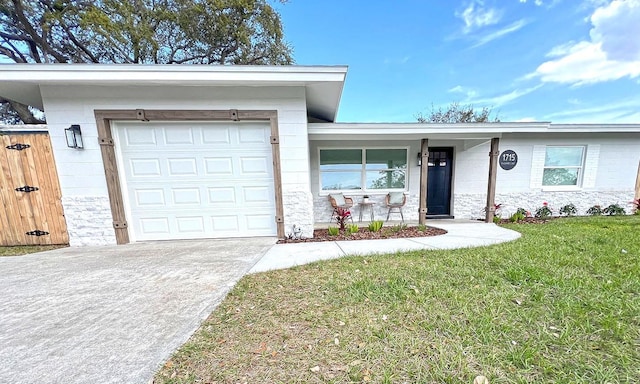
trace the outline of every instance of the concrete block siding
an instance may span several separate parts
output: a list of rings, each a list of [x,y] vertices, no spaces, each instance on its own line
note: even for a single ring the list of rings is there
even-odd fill
[[[285,228],[290,228],[293,223],[303,226],[305,236],[312,236],[313,212],[309,192],[308,149],[306,100],[304,87],[199,87],[161,86],[129,87],[42,85],[41,91],[47,113],[47,120],[62,191],[64,209],[69,228],[71,245],[98,244],[115,244],[102,158],[98,141],[94,109],[193,109],[221,110],[234,109],[257,110],[278,110],[285,220]],[[63,130],[72,124],[80,124],[86,149],[80,150],[67,148]],[[95,220],[85,219],[91,215],[96,216]]]

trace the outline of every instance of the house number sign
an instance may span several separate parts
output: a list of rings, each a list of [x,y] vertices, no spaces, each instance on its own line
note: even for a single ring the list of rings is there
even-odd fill
[[[501,168],[505,170],[509,170],[513,169],[516,165],[518,160],[518,157],[515,151],[511,150],[505,150],[500,154],[499,159],[499,164]]]

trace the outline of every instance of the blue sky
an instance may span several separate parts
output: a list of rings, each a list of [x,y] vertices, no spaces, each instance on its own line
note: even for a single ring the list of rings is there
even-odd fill
[[[492,106],[502,121],[550,121],[558,123],[640,123],[640,0],[379,0],[375,1],[353,0],[291,0],[273,5],[281,14],[286,37],[293,47],[296,65],[348,65],[349,69],[338,116],[339,122],[413,122],[418,111],[428,113],[432,106],[445,106],[454,101],[479,107]]]

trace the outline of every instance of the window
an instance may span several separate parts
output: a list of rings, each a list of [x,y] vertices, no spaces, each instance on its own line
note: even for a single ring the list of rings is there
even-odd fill
[[[584,159],[585,147],[581,146],[562,147],[558,146],[548,146],[546,149],[545,161],[543,175],[543,186],[578,186],[581,182]]]
[[[320,149],[320,178],[321,190],[327,191],[334,190],[385,190],[406,189],[407,155],[408,149]]]

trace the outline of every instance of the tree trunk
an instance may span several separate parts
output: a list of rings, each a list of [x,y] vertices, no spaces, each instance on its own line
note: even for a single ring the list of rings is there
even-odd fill
[[[27,105],[15,101],[4,99],[0,99],[0,102],[8,102],[11,110],[13,109],[25,125],[26,124],[45,124],[45,121],[36,117],[32,112]]]

